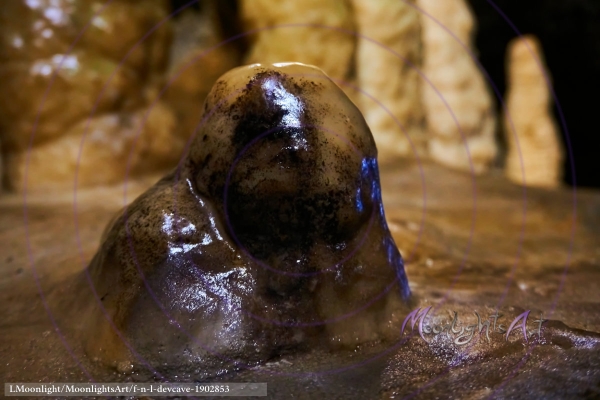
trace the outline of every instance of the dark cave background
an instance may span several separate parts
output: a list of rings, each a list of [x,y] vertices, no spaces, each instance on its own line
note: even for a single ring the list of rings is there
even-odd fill
[[[504,13],[522,34],[535,34],[541,41],[547,65],[552,77],[554,89],[562,110],[567,125],[571,146],[571,155],[567,154],[564,165],[564,181],[571,186],[574,182],[579,187],[600,187],[600,155],[595,154],[600,148],[600,130],[598,126],[597,106],[600,102],[597,97],[600,92],[600,79],[596,76],[600,71],[600,0],[493,0],[495,5]],[[477,19],[476,45],[481,63],[503,95],[505,92],[505,53],[508,41],[518,35],[487,0],[467,0],[475,14]],[[236,15],[238,10],[237,0],[218,0],[218,8],[225,37],[233,36],[241,31]],[[187,4],[190,0],[171,0],[173,10]],[[555,105],[555,114],[560,127],[566,150],[565,132],[561,125]],[[204,0],[200,0],[193,6],[198,9]],[[235,41],[243,49],[246,44],[242,41]],[[576,175],[574,180],[571,162],[574,166]]]
[[[522,34],[533,33],[540,39],[548,67],[552,76],[553,86],[566,122],[572,149],[572,157],[567,154],[564,167],[564,181],[573,186],[571,162],[573,162],[576,174],[575,182],[578,187],[600,187],[600,158],[596,153],[600,148],[597,108],[600,91],[600,80],[597,75],[600,71],[600,0],[494,0],[494,4],[507,16]],[[507,43],[517,35],[504,19],[487,0],[468,0],[477,18],[478,26],[476,41],[480,61],[498,87],[501,93],[505,93],[505,75],[504,62]],[[565,133],[560,124],[556,107],[554,111],[560,126],[566,150]]]

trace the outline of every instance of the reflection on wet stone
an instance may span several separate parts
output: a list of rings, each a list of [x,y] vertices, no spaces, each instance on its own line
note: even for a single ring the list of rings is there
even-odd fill
[[[546,320],[539,314],[533,314],[528,310],[511,309],[500,313],[489,310],[489,318],[485,320],[477,314],[462,322],[458,322],[455,313],[450,326],[448,316],[435,315],[428,319],[428,323],[422,327],[423,338],[416,327],[398,353],[390,359],[383,374],[384,398],[398,398],[418,394],[418,398],[437,398],[453,396],[464,398],[536,398],[589,398],[593,391],[594,382],[600,382],[600,373],[598,369],[597,354],[600,349],[600,334],[570,328],[561,322],[553,320]],[[560,370],[568,370],[570,378],[566,381]],[[437,328],[444,331],[436,334],[433,330]],[[422,319],[417,311],[417,320]]]
[[[495,173],[477,178],[477,206],[474,210],[472,177],[428,163],[395,162],[378,170],[371,135],[353,105],[317,70],[305,66],[257,66],[228,73],[210,94],[201,127],[183,164],[113,218],[97,248],[102,228],[122,203],[122,187],[78,191],[77,224],[73,224],[73,204],[45,195],[28,197],[28,226],[24,229],[21,201],[9,196],[0,199],[0,240],[7,254],[0,289],[2,330],[0,375],[8,382],[59,382],[96,380],[100,382],[206,381],[269,382],[269,398],[376,398],[596,398],[600,390],[600,333],[598,247],[600,195],[578,190],[575,214],[572,191],[528,189],[525,205],[522,189]],[[144,182],[128,182],[128,200],[143,192]],[[379,178],[386,207],[384,219]],[[410,278],[410,297],[404,267]]]
[[[141,358],[156,369],[174,371],[199,371],[199,376],[212,376],[238,369],[244,369],[282,355],[314,349],[353,349],[359,345],[391,340],[399,335],[398,325],[410,293],[402,259],[387,226],[382,203],[375,144],[362,115],[338,87],[318,68],[292,63],[269,66],[255,65],[234,69],[219,79],[207,97],[204,118],[183,164],[123,210],[107,230],[101,247],[88,269],[101,303],[90,304],[86,329],[95,333],[86,339],[87,352],[109,366]]]

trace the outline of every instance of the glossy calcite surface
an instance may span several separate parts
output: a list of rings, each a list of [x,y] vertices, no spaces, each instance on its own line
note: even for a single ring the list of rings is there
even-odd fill
[[[519,328],[507,340],[494,330],[489,339],[475,335],[468,346],[455,346],[455,336],[425,334],[426,342],[408,327],[398,340],[346,349],[326,349],[316,346],[294,354],[286,352],[257,367],[238,370],[216,379],[226,382],[268,382],[268,399],[357,399],[416,398],[420,399],[461,398],[471,399],[592,398],[600,387],[600,341],[594,332],[600,332],[600,261],[600,192],[577,190],[577,212],[573,208],[573,191],[528,189],[525,204],[522,187],[509,183],[501,173],[476,178],[432,164],[398,163],[381,167],[381,182],[388,226],[403,255],[412,293],[410,309],[434,306],[424,324],[448,323],[456,311],[460,327],[477,322],[474,311],[487,321],[497,308],[504,327],[525,310],[531,310],[527,329],[534,330],[541,311],[546,322],[538,335],[525,342]],[[155,182],[135,180],[124,186],[78,191],[75,205],[71,191],[60,196],[29,196],[25,205],[21,196],[6,194],[0,197],[0,307],[0,376],[7,382],[122,382],[207,381],[206,374],[192,369],[186,373],[157,371],[138,358],[136,365],[120,363],[117,370],[89,356],[81,344],[100,335],[88,326],[89,303],[96,304],[88,281],[81,277],[99,247],[101,234],[111,217]],[[138,328],[150,327],[154,320],[146,320]]]
[[[374,141],[362,115],[344,94],[320,69],[300,64],[276,64],[270,67],[257,64],[232,70],[218,80],[207,99],[198,130],[179,166],[117,215],[104,234],[102,244],[82,280],[89,278],[96,294],[89,301],[82,325],[88,355],[110,365],[145,363],[162,370],[194,370],[211,375],[249,366],[281,354],[309,347],[345,348],[398,336],[397,321],[406,310],[403,305],[410,293],[402,259],[387,226],[383,209]]]

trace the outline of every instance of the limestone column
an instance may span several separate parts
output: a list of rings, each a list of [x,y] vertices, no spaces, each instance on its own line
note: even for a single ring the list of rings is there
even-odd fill
[[[423,84],[423,97],[429,141],[429,151],[431,158],[440,163],[458,169],[471,171],[471,162],[474,173],[481,173],[487,170],[497,155],[497,145],[495,139],[496,118],[492,96],[477,65],[462,45],[474,52],[473,40],[475,25],[473,14],[464,0],[417,0],[417,6],[429,15],[421,14],[424,51],[424,72],[433,86],[428,83]]]
[[[388,109],[392,116],[377,102],[364,95],[356,94],[354,98],[368,123],[376,142],[380,161],[384,162],[397,157],[409,155],[425,146],[423,132],[424,113],[421,101],[421,88],[422,80],[416,68],[420,67],[422,55],[421,30],[419,12],[408,4],[414,0],[403,1],[393,0],[351,0],[358,34],[364,35],[358,38],[356,54],[356,82],[358,86]],[[400,127],[393,118],[395,117],[401,125]],[[411,147],[411,140],[415,147]]]
[[[507,78],[508,88],[506,96],[508,113],[504,117],[504,129],[508,150],[505,168],[505,174],[511,181],[528,186],[555,187],[560,185],[564,152],[561,142],[559,130],[552,114],[552,97],[544,73],[549,76],[545,66],[542,49],[538,40],[532,34],[514,39],[509,45],[507,52]]]

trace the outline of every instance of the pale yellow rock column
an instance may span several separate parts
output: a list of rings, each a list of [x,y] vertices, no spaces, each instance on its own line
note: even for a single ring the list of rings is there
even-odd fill
[[[164,101],[174,110],[177,121],[177,136],[183,139],[187,142],[197,129],[202,119],[202,106],[206,97],[216,80],[228,70],[239,65],[241,57],[232,43],[221,44],[225,39],[222,33],[217,14],[217,0],[203,0],[200,13],[190,8],[185,10],[179,18],[173,21],[174,38],[170,51],[170,60],[166,79],[168,86],[164,96]]]
[[[358,39],[356,53],[356,82],[358,86],[388,109],[392,116],[377,102],[364,95],[358,95],[354,98],[368,123],[376,142],[380,161],[384,161],[411,154],[424,146],[423,129],[423,120],[424,114],[421,102],[421,78],[418,73],[422,56],[421,32],[419,12],[408,4],[415,0],[402,1],[394,0],[351,0],[357,31],[361,35]],[[401,125],[400,127],[393,118],[395,117]]]
[[[508,149],[505,170],[506,176],[512,181],[526,186],[555,187],[560,186],[564,152],[560,139],[557,125],[552,115],[552,100],[548,84],[544,75],[549,76],[545,67],[542,49],[537,39],[530,34],[513,40],[509,45],[507,51],[507,105],[508,113],[504,117],[504,128]]]
[[[346,1],[336,0],[282,0],[275,2],[271,0],[240,0],[240,8],[244,28],[248,30],[262,29],[250,37],[253,44],[244,63],[264,63],[299,62],[319,67],[335,80],[344,80],[348,78],[356,39],[351,33],[353,29],[352,14]],[[299,24],[297,26],[281,26],[281,25]]]
[[[496,117],[491,94],[477,65],[463,45],[473,52],[473,38],[475,22],[471,11],[464,0],[417,0],[418,7],[437,20],[437,22],[425,14],[421,15],[424,51],[424,72],[433,86],[428,83],[423,84],[423,96],[429,140],[429,151],[431,158],[440,163],[458,169],[471,171],[471,161],[474,173],[480,173],[487,170],[496,157],[497,149],[495,138]]]

